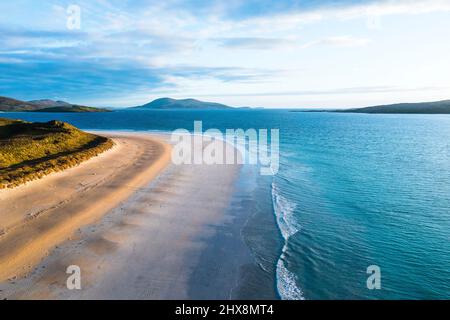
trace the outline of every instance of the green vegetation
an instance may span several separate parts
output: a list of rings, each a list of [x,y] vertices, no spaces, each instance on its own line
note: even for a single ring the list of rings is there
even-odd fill
[[[0,188],[13,187],[38,178],[50,173],[63,170],[76,165],[112,147],[114,142],[107,138],[84,132],[69,124],[58,121],[51,121],[47,123],[31,123],[18,120],[0,119]]]

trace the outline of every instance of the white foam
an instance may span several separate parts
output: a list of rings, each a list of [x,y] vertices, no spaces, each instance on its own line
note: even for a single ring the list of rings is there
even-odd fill
[[[281,195],[277,186],[272,182],[272,196],[274,207],[274,209],[278,225],[284,239],[287,241],[289,237],[300,231],[294,218],[294,211],[297,205]]]
[[[277,263],[276,273],[277,279],[277,287],[280,297],[284,300],[304,300],[303,292],[297,284],[297,276],[287,269],[283,260],[284,255],[287,249],[287,243],[290,237],[295,234],[300,230],[298,224],[294,219],[294,212],[297,205],[281,195],[277,186],[272,182],[272,195],[274,210],[278,226],[285,242],[281,255]]]
[[[280,258],[277,264],[277,286],[278,292],[280,296],[283,300],[304,300],[303,292],[297,285],[296,280],[296,276],[286,268],[282,259]]]

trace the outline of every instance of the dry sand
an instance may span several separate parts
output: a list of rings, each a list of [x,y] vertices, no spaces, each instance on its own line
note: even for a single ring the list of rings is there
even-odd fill
[[[79,228],[71,239],[62,243],[28,273],[26,278],[14,279],[0,283],[0,297],[11,299],[154,299],[229,298],[239,276],[239,262],[235,269],[225,270],[220,258],[223,250],[232,257],[234,249],[241,258],[251,259],[239,236],[241,226],[236,228],[236,234],[225,234],[238,244],[227,247],[221,246],[207,260],[207,265],[199,264],[209,240],[220,230],[231,230],[222,227],[234,219],[224,213],[229,206],[235,181],[239,173],[240,165],[171,165],[153,181],[147,184],[166,163],[165,155],[151,174],[132,177],[135,169],[140,172],[152,162],[155,167],[155,152],[167,149],[139,134],[122,134],[114,133],[119,149],[125,149],[136,142],[148,141],[147,150],[144,146],[131,153],[115,150],[93,161],[90,169],[76,175],[82,182],[68,186],[66,181],[74,178],[74,172],[82,167],[71,169],[61,175],[61,180],[58,184],[49,177],[42,180],[42,186],[30,185],[40,192],[49,192],[47,201],[38,196],[24,203],[11,197],[27,197],[28,193],[16,189],[7,199],[2,193],[0,203],[1,210],[14,209],[9,218],[0,217],[2,225],[7,221],[20,221],[19,216],[25,217],[33,208],[55,201],[52,195],[58,190],[58,199],[63,203],[53,209],[69,218],[81,211],[90,212],[82,220],[84,227]],[[82,290],[68,290],[66,286],[66,268],[70,265],[78,265],[81,269]],[[102,160],[119,168],[109,175],[91,177]],[[123,197],[109,196],[105,201],[95,195],[98,188],[102,194],[124,188]],[[65,186],[72,198],[67,204],[60,193],[61,186]],[[1,242],[0,243],[0,257],[11,255]],[[49,221],[43,221],[34,234],[39,236]],[[87,192],[74,191],[80,183],[88,185]],[[192,289],[192,279],[195,279],[195,292],[204,292],[206,296],[194,295]],[[10,276],[13,269],[8,267],[9,272],[2,271],[3,276]],[[46,216],[58,216],[45,214],[35,220],[39,221]],[[13,250],[20,257],[22,250]],[[137,155],[145,149],[146,156]],[[121,157],[131,157],[135,163],[130,164],[130,159]],[[108,214],[97,214],[98,209]],[[78,200],[78,205],[68,204]],[[224,279],[217,278],[225,273]],[[116,174],[124,180],[117,180]],[[62,233],[56,238],[63,239]]]

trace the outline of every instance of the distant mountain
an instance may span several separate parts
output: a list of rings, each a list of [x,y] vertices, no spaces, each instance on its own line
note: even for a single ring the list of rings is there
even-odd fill
[[[209,102],[205,102],[194,99],[184,99],[160,98],[141,106],[133,107],[133,109],[151,109],[156,110],[173,109],[196,110],[219,110],[232,109],[232,107],[217,103]]]
[[[43,112],[62,113],[68,113],[97,112],[111,112],[111,110],[100,108],[82,106],[74,105],[69,105],[67,106],[61,106],[49,107],[41,109],[29,111],[30,112]]]
[[[0,111],[8,112],[23,111],[31,111],[39,109],[43,108],[42,107],[35,104],[10,98],[6,97],[1,97],[0,95]]]
[[[25,111],[30,112],[105,112],[110,111],[106,109],[96,108],[72,104],[62,101],[56,101],[48,99],[36,100],[28,101],[28,102],[6,97],[0,97],[0,111],[7,112],[21,112]]]
[[[28,102],[42,107],[60,107],[64,106],[66,107],[71,106],[71,104],[64,101],[59,101],[61,100],[56,101],[48,99],[43,99],[39,100],[33,100]]]
[[[342,110],[335,110],[335,112],[358,113],[364,113],[387,114],[450,114],[450,100],[444,100],[442,101],[433,102],[411,103],[403,103],[387,105],[383,105],[370,107]]]

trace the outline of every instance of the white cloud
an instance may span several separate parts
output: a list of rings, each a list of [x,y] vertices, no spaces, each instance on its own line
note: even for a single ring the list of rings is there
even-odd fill
[[[298,44],[298,39],[294,38],[279,38],[257,37],[227,37],[225,38],[220,38],[215,40],[223,47],[228,48],[247,49],[264,50],[268,49],[285,48],[292,47]]]
[[[399,15],[424,14],[434,12],[443,12],[450,11],[450,0],[396,0],[398,1],[389,0],[387,1],[381,1],[377,3],[353,6],[332,12],[336,17],[346,19],[358,18],[362,16],[376,16]]]
[[[301,47],[303,48],[307,48],[320,45],[332,46],[345,47],[357,47],[364,46],[370,43],[370,39],[364,38],[359,38],[346,35],[347,36],[335,36],[313,41],[306,44]]]

